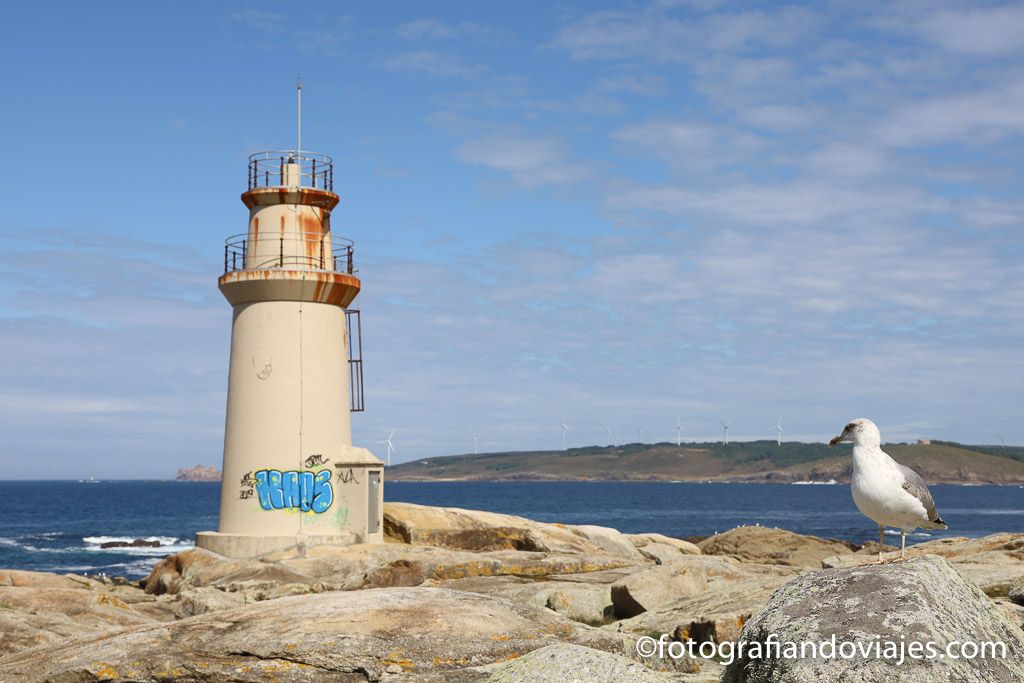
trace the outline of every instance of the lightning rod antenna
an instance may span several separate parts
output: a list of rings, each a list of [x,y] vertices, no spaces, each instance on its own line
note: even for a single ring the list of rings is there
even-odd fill
[[[301,77],[298,77],[297,82],[297,155],[300,168],[301,168],[301,100],[302,86]]]

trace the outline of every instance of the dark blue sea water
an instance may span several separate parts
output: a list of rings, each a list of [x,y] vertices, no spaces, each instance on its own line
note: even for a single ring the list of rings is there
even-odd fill
[[[485,510],[519,515],[541,521],[610,526],[628,533],[651,531],[679,537],[710,534],[744,524],[775,526],[802,533],[860,542],[875,538],[877,528],[855,509],[847,485],[579,482],[390,482],[385,485],[386,500]],[[220,484],[149,481],[90,482],[0,482],[0,567],[136,577],[144,576],[161,557],[192,546],[196,531],[216,529]],[[1002,531],[1024,533],[1024,488],[1013,486],[959,486],[937,485],[930,487],[943,517],[952,526],[949,531],[916,532],[910,541],[918,542],[944,536],[979,536]],[[99,544],[109,540],[132,540],[138,538],[160,540],[160,548],[102,549]]]

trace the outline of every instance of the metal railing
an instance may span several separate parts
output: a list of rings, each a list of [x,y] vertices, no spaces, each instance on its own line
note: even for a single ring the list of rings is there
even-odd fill
[[[264,187],[280,187],[297,186],[333,191],[333,161],[331,157],[321,153],[304,151],[300,153],[295,150],[273,150],[258,152],[249,156],[248,169],[248,190]]]
[[[252,241],[247,233],[230,236],[225,240],[224,273],[240,270],[265,269],[295,267],[355,274],[353,259],[354,244],[351,240],[315,233],[291,233],[281,236],[261,235]]]

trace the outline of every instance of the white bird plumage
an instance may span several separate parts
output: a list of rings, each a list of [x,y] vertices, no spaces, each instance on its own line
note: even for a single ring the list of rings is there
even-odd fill
[[[881,437],[879,429],[870,419],[858,418],[849,422],[841,433],[829,442],[830,447],[840,443],[852,443],[853,471],[851,481],[851,493],[857,508],[879,526],[879,559],[881,563],[884,528],[888,526],[901,529],[901,559],[905,557],[906,533],[916,528],[937,529],[949,528],[936,511],[934,501],[923,479],[911,469],[898,463],[881,449]]]

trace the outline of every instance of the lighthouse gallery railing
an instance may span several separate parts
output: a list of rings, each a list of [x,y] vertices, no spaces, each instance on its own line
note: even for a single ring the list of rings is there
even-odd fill
[[[350,240],[333,236],[329,238],[319,233],[291,233],[285,236],[261,235],[254,240],[250,239],[247,232],[229,237],[225,240],[224,273],[240,270],[265,269],[297,267],[355,274],[353,261],[354,243]]]

